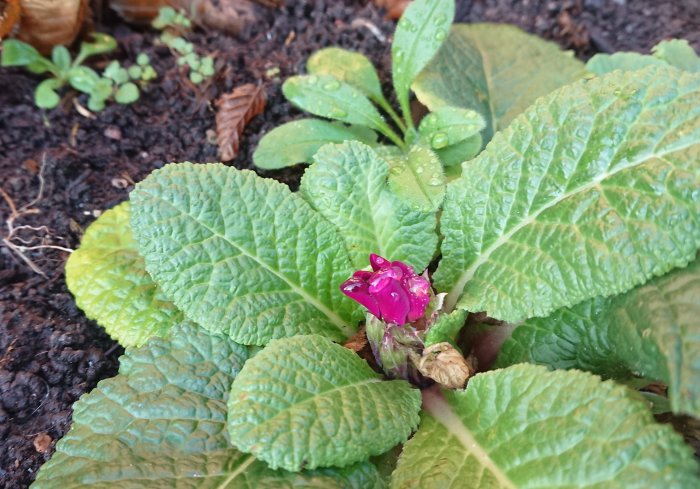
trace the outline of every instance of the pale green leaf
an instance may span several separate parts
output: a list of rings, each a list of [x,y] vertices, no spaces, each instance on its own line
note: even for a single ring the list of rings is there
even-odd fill
[[[132,191],[132,227],[148,270],[156,282],[187,316],[213,332],[226,332],[236,341],[246,344],[264,344],[271,339],[307,333],[319,333],[340,340],[352,334],[356,323],[351,316],[358,311],[354,304],[340,292],[339,286],[353,271],[342,239],[332,225],[285,185],[219,164],[197,165],[183,163],[171,165],[156,171]]]
[[[506,127],[514,117],[521,113],[539,97],[580,78],[584,72],[584,65],[573,57],[571,52],[562,52],[557,45],[526,33],[512,25],[488,24],[455,24],[444,46],[416,80],[412,87],[420,101],[432,111],[444,106],[456,106],[475,110],[485,117],[487,126],[483,133],[484,139],[487,143],[494,133]]]
[[[315,163],[306,171],[301,184],[301,193],[318,211],[338,228],[345,241],[351,261],[356,268],[361,269],[367,267],[370,253],[376,253],[391,260],[400,260],[414,267],[419,273],[428,266],[436,251],[438,238],[436,232],[437,220],[435,211],[421,211],[402,201],[388,188],[387,179],[389,167],[370,147],[357,142],[350,142],[340,145],[326,145],[314,157]]]
[[[610,54],[599,53],[593,56],[586,64],[586,70],[599,75],[603,75],[611,72],[615,70],[631,71],[641,69],[650,66],[662,66],[667,65],[667,63],[652,56],[640,54],[635,52],[619,52]]]
[[[440,150],[452,145],[455,145],[478,134],[485,126],[485,122],[482,116],[473,110],[447,106],[440,108],[424,117],[419,126],[419,133],[434,150]]]
[[[24,42],[14,39],[7,39],[3,41],[2,46],[0,65],[4,67],[19,66],[26,66],[37,62],[42,59],[49,63],[33,46]]]
[[[671,408],[675,411],[700,417],[700,299],[700,260],[696,260],[689,267],[671,272],[625,294],[610,298],[596,298],[569,308],[561,309],[544,319],[531,319],[515,329],[511,338],[504,343],[498,361],[502,365],[523,362],[541,363],[556,368],[580,368],[607,377],[623,381],[638,377],[664,382],[668,385]]]
[[[415,144],[405,153],[386,154],[385,158],[390,167],[389,180],[389,185],[391,189],[398,197],[418,210],[427,211],[435,211],[440,208],[445,194],[445,179],[443,167],[434,152],[427,148]]]
[[[42,81],[36,88],[34,96],[35,103],[39,108],[48,109],[56,108],[60,102],[60,97],[56,90],[62,87],[63,83],[60,79],[50,78]]]
[[[653,56],[666,62],[672,66],[690,72],[700,72],[700,57],[690,45],[687,40],[681,39],[674,39],[663,41],[652,48]]]
[[[93,69],[83,66],[79,66],[71,69],[68,73],[68,80],[71,86],[77,90],[88,94],[92,92],[95,86],[100,81],[100,77]]]
[[[455,339],[465,324],[468,313],[463,310],[455,310],[448,314],[440,314],[436,322],[429,329],[425,339],[425,347],[442,342],[448,342],[456,346]]]
[[[138,100],[139,96],[139,90],[136,84],[132,82],[128,82],[118,87],[115,96],[115,101],[121,104],[130,104]]]
[[[690,449],[669,425],[656,424],[644,401],[633,391],[609,381],[602,383],[598,377],[579,371],[548,371],[543,366],[519,365],[510,368],[477,375],[470,380],[466,390],[446,392],[446,400],[433,391],[424,395],[424,412],[419,430],[405,446],[392,479],[391,489],[425,488],[458,489],[466,487],[477,489],[592,488],[621,489],[690,488],[700,486],[699,468]]]
[[[254,164],[258,167],[264,169],[278,169],[300,163],[309,163],[320,147],[328,143],[341,143],[348,140],[356,140],[371,145],[376,144],[377,136],[370,128],[362,126],[346,126],[317,119],[302,119],[280,125],[265,135],[261,140],[253,155]]]
[[[421,400],[420,392],[403,380],[385,381],[352,351],[316,334],[273,341],[246,364],[233,385],[229,400],[228,429],[235,446],[265,461],[273,468],[281,467],[290,470],[328,466],[344,466],[384,453],[397,444],[404,442],[417,426]]]
[[[370,98],[376,101],[383,100],[383,96],[379,79],[375,68],[367,57],[359,53],[336,47],[328,47],[315,52],[307,61],[307,71],[313,75],[330,75],[354,87]]]
[[[331,469],[298,473],[271,470],[265,463],[231,448],[226,430],[226,404],[231,383],[247,357],[245,349],[225,337],[212,335],[198,328],[177,327],[171,340],[153,339],[142,348],[131,349],[121,358],[120,373],[117,377],[103,381],[90,393],[83,396],[74,407],[73,427],[57,445],[56,453],[41,469],[32,488],[37,489],[63,487],[74,489],[126,488],[201,489],[346,488],[381,488],[382,482],[375,468],[365,463],[342,469]]]
[[[55,45],[52,50],[52,62],[57,66],[61,73],[66,74],[70,68],[71,64],[71,57],[70,53],[66,47],[62,45]]]
[[[545,316],[555,310],[593,297],[617,294],[692,261],[700,242],[700,97],[700,77],[665,67],[649,67],[630,76],[621,71],[573,84],[539,100],[493,140],[478,157],[464,164],[462,178],[451,183],[445,199],[441,225],[443,259],[434,277],[440,290],[449,291],[447,305],[450,310],[461,296],[459,306],[471,311],[487,311],[492,317],[515,322],[534,316]]]
[[[171,327],[184,319],[182,313],[165,297],[146,271],[144,260],[139,254],[129,225],[130,203],[125,202],[107,211],[88,227],[81,241],[80,248],[71,254],[66,264],[66,282],[78,305],[88,317],[98,322],[110,336],[125,346],[139,346],[152,336],[167,336]]]
[[[446,40],[455,12],[455,5],[454,0],[417,0],[409,3],[397,25],[392,46],[392,75],[394,88],[405,119],[410,123],[411,117],[409,103],[409,92],[411,85],[416,77],[427,64]]]

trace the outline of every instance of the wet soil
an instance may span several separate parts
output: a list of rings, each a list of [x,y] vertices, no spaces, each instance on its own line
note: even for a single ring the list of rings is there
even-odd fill
[[[9,218],[16,229],[12,242],[16,245],[77,248],[83,230],[103,211],[128,198],[131,187],[150,172],[170,161],[216,161],[213,99],[243,83],[261,83],[266,87],[267,109],[245,128],[239,156],[229,164],[248,169],[251,152],[262,134],[281,123],[301,115],[281,98],[280,85],[287,76],[302,72],[307,57],[320,46],[339,45],[366,53],[380,69],[383,79],[388,81],[389,45],[393,25],[378,8],[360,1],[296,0],[277,11],[258,10],[259,18],[244,41],[213,32],[197,31],[188,36],[202,53],[214,53],[218,75],[200,88],[191,85],[166,48],[156,45],[157,32],[126,25],[107,12],[96,27],[117,37],[120,48],[110,59],[133,60],[140,51],[148,53],[160,77],[146,88],[139,102],[129,106],[110,105],[93,119],[79,114],[74,103],[87,104],[85,99],[67,91],[58,109],[43,112],[33,105],[33,91],[40,79],[16,69],[0,69],[0,186],[4,196],[0,201],[0,220],[3,225]],[[0,247],[0,488],[26,488],[70,425],[71,404],[100,380],[116,374],[121,348],[77,309],[64,283],[63,268],[68,252],[46,247],[25,251],[24,258],[5,244]],[[558,42],[584,59],[596,52],[626,49],[646,52],[653,44],[667,37],[684,37],[700,49],[700,16],[692,12],[694,1],[627,0],[546,1],[487,0],[459,2],[458,20],[508,22]],[[302,168],[260,173],[297,187]],[[106,57],[91,64],[100,68],[108,62]],[[0,238],[8,238],[9,229],[1,227]]]

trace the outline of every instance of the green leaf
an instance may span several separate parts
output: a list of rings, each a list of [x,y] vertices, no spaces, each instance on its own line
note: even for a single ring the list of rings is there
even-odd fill
[[[36,88],[34,97],[35,99],[35,103],[39,108],[48,109],[56,108],[60,101],[60,97],[56,92],[57,89],[61,88],[63,84],[62,81],[54,78],[43,80]]]
[[[671,39],[673,40],[663,41],[652,48],[653,55],[657,58],[663,60],[672,66],[682,70],[696,73],[700,72],[700,58],[695,51],[690,45],[687,40],[681,39]]]
[[[457,336],[465,324],[467,318],[468,312],[463,310],[456,310],[448,314],[440,314],[436,322],[430,328],[426,336],[425,343],[426,348],[434,344],[444,342],[448,342],[457,347],[455,340]]]
[[[43,58],[39,52],[31,45],[15,39],[5,39],[2,44],[1,60],[0,64],[4,67],[19,66],[25,66],[34,63],[38,60]]]
[[[85,42],[81,43],[80,50],[75,62],[74,65],[79,65],[88,57],[113,51],[117,48],[117,41],[113,37],[103,33],[92,33],[93,42]]]
[[[449,185],[441,221],[443,259],[434,277],[439,291],[449,291],[446,303],[449,311],[459,299],[459,307],[472,311],[486,311],[493,317],[514,323],[533,316],[545,316],[555,310],[594,297],[620,293],[692,260],[700,243],[700,165],[696,156],[700,148],[700,78],[668,67],[649,67],[631,77],[620,71],[570,85],[540,99],[493,140],[477,158],[464,164],[463,177]]]
[[[133,80],[139,80],[143,74],[143,70],[141,66],[135,65],[131,65],[127,70],[129,77]]]
[[[183,321],[183,315],[160,291],[146,271],[144,260],[139,254],[129,225],[130,202],[125,202],[107,211],[89,226],[81,241],[81,247],[72,254],[66,264],[66,282],[78,305],[90,319],[97,321],[111,336],[125,346],[139,346],[152,336],[167,336],[172,326]]]
[[[461,142],[436,151],[436,153],[442,163],[446,167],[454,167],[459,165],[464,162],[469,160],[476,156],[480,151],[482,147],[483,141],[480,134],[477,134]]]
[[[432,111],[445,106],[465,107],[475,110],[485,117],[487,126],[483,133],[484,141],[488,142],[494,133],[506,127],[514,117],[521,113],[539,97],[580,78],[584,73],[584,65],[569,52],[562,52],[556,44],[525,33],[513,25],[486,24],[455,24],[444,46],[416,80],[412,87],[420,101]]]
[[[664,61],[648,55],[644,55],[634,52],[620,52],[612,54],[607,54],[599,53],[593,56],[586,64],[586,70],[599,75],[603,75],[616,70],[630,71],[642,69],[648,66],[664,66],[668,64]]]
[[[300,487],[349,488],[382,487],[376,468],[366,463],[343,469],[331,469],[293,474],[269,469],[266,464],[231,448],[225,428],[226,405],[231,384],[247,357],[245,349],[225,337],[211,335],[198,328],[177,327],[171,340],[153,339],[145,347],[128,350],[122,358],[119,376],[101,382],[96,389],[82,397],[74,407],[73,424],[70,431],[57,445],[56,453],[40,470],[33,489],[62,487],[99,489],[114,488],[139,489],[143,487],[185,489],[194,487],[206,489],[224,488],[263,489]]]
[[[384,453],[397,444],[404,442],[417,426],[421,400],[420,392],[403,380],[385,381],[352,351],[316,334],[273,341],[266,348],[247,363],[234,383],[229,397],[228,428],[232,442],[239,449],[267,462],[272,469],[280,467],[293,471],[326,466],[345,466]]]
[[[455,489],[467,486],[474,489],[499,488],[629,488],[661,489],[698,487],[698,467],[691,450],[670,426],[655,423],[647,405],[634,391],[580,371],[548,371],[544,367],[520,365],[479,375],[471,379],[466,390],[446,392],[446,399],[433,391],[424,394],[424,412],[419,430],[405,446],[392,479],[391,489],[427,488]]]
[[[362,54],[336,47],[329,47],[315,52],[307,61],[307,70],[310,75],[329,75],[355,88],[371,99],[379,101],[384,99],[376,70],[369,59]]]
[[[115,94],[115,99],[117,103],[124,104],[129,104],[134,102],[139,99],[139,90],[137,86],[132,82],[127,82],[118,88]]]
[[[107,78],[101,78],[96,81],[90,93],[94,98],[102,101],[106,100],[113,94],[114,84],[112,80]]]
[[[624,294],[611,298],[597,298],[572,307],[561,309],[544,319],[531,319],[515,329],[511,338],[504,343],[498,360],[501,365],[523,362],[541,363],[556,368],[580,368],[607,377],[623,381],[639,377],[663,382],[669,385],[669,397],[673,411],[700,417],[700,282],[700,260],[696,260],[688,268],[675,271]]]
[[[384,132],[391,131],[378,111],[361,91],[348,84],[341,81],[330,75],[307,75],[291,77],[284,82],[282,89],[285,97],[294,105],[301,109],[318,116],[338,120],[350,124],[366,126]]]
[[[138,66],[144,68],[150,64],[150,57],[145,53],[139,53],[136,61]]]
[[[392,46],[392,75],[394,88],[405,119],[408,123],[412,123],[409,102],[409,90],[415,78],[428,63],[448,37],[448,33],[455,14],[455,0],[417,0],[409,3],[397,25]]]
[[[435,211],[440,208],[445,194],[445,179],[442,165],[433,151],[421,146],[415,145],[410,147],[407,153],[395,156],[385,155],[386,160],[390,167],[389,184],[392,191],[401,199],[422,211]]]
[[[309,163],[320,147],[328,143],[341,143],[348,140],[356,140],[369,145],[375,145],[377,138],[377,134],[370,129],[363,126],[346,126],[315,119],[303,119],[283,124],[277,127],[264,136],[261,140],[253,155],[254,164],[259,168],[266,169],[279,169],[299,163]]]
[[[475,111],[456,107],[451,107],[445,106],[440,108],[424,117],[419,126],[419,133],[430,146],[435,150],[440,150],[452,145],[455,145],[465,140],[478,134],[485,126],[485,122],[482,116]]]
[[[315,163],[305,172],[299,191],[321,214],[338,228],[345,241],[353,267],[360,269],[367,267],[370,253],[376,253],[391,260],[399,260],[409,264],[419,273],[428,266],[436,251],[438,238],[436,232],[437,221],[435,212],[415,210],[411,205],[403,202],[388,188],[387,181],[389,167],[371,148],[355,140],[339,145],[325,145],[314,157]]]
[[[71,69],[68,73],[68,81],[72,87],[84,93],[92,93],[100,79],[100,77],[93,69],[83,66],[79,66]]]
[[[58,68],[62,73],[66,73],[70,69],[71,63],[71,57],[70,53],[66,47],[61,45],[57,45],[53,47],[52,54],[52,61]]]
[[[154,172],[132,191],[132,227],[149,272],[163,290],[188,317],[213,332],[225,332],[240,343],[263,345],[271,339],[307,333],[324,334],[340,341],[354,333],[358,311],[354,303],[340,292],[339,286],[353,271],[342,239],[332,225],[285,185],[219,164],[197,165],[182,163],[167,166]]]

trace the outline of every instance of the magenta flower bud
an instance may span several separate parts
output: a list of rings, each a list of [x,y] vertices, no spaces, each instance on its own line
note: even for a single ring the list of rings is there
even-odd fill
[[[402,325],[415,321],[423,317],[431,298],[429,281],[425,278],[416,274],[413,268],[399,261],[391,262],[375,254],[370,254],[370,262],[373,272],[365,271],[358,271],[341,285],[340,290],[349,297],[366,307],[373,315],[387,323]]]

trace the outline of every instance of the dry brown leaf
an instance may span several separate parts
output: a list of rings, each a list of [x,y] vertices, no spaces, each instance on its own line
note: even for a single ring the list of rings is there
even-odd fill
[[[223,161],[232,160],[237,155],[240,143],[240,138],[245,127],[252,118],[264,111],[265,103],[265,92],[262,85],[256,85],[251,83],[236,87],[232,92],[222,95],[215,103],[217,108],[216,121],[217,142],[220,156]]]
[[[55,45],[62,45],[69,46],[76,38],[80,30],[89,8],[88,0],[20,0],[21,11],[19,32],[17,38],[34,46],[43,54],[49,54]]]
[[[34,439],[33,442],[36,451],[40,453],[45,453],[49,448],[53,440],[46,432],[39,433]]]
[[[384,8],[387,12],[387,17],[394,20],[398,20],[399,19],[410,2],[410,0],[373,0],[374,4],[381,8]]]
[[[20,7],[19,0],[0,0],[0,39],[2,39],[12,31],[12,29],[19,19],[20,13]]]
[[[121,17],[129,22],[140,23],[148,23],[158,15],[159,9],[172,3],[168,0],[111,0],[109,4],[111,8],[117,12]]]

